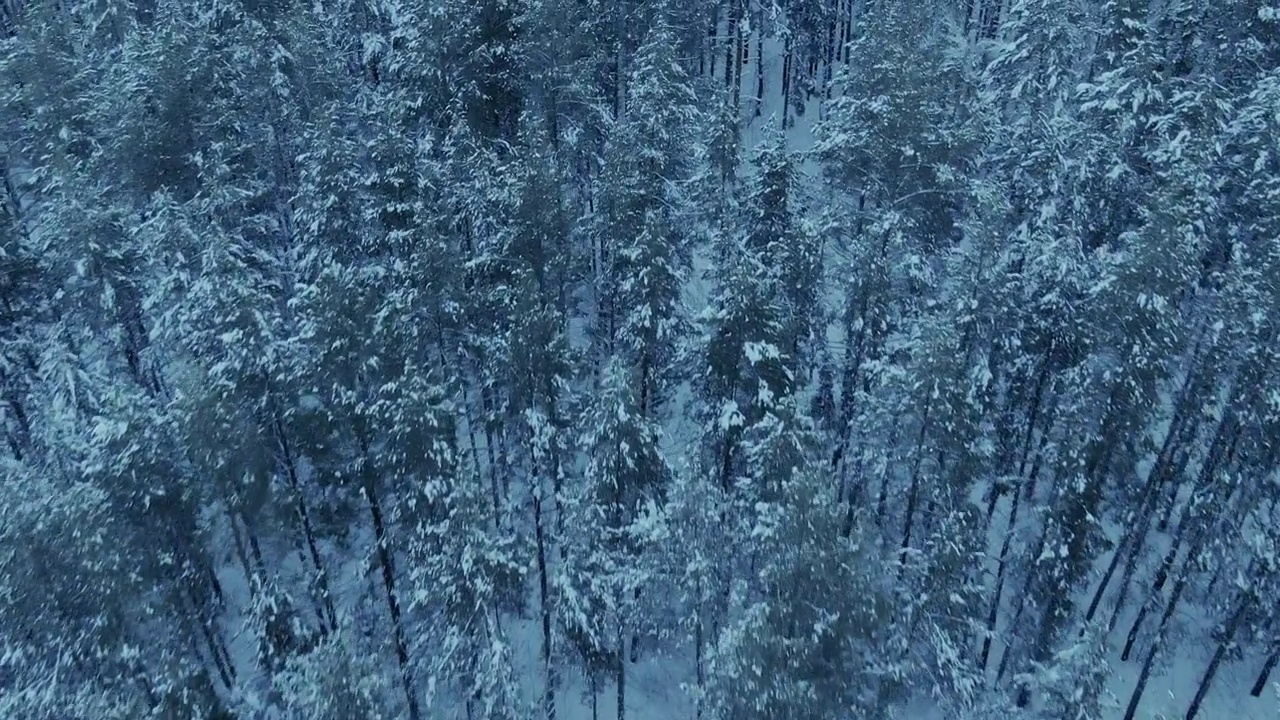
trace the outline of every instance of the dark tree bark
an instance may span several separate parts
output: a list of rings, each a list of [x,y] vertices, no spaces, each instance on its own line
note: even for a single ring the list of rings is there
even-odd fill
[[[401,609],[396,591],[394,561],[389,544],[383,511],[371,472],[369,446],[364,437],[359,437],[364,479],[362,488],[368,505],[374,530],[377,553],[393,631],[393,638],[410,720],[420,720],[421,715],[416,694],[409,660],[408,645],[403,626]]]
[[[739,9],[740,5],[739,0],[729,0],[727,11],[727,28],[725,42],[725,60],[723,74],[724,83],[726,90],[732,89],[738,66],[737,57],[739,53],[737,44],[738,40]]]
[[[324,612],[325,623],[329,629],[337,629],[337,622],[327,570],[322,559],[297,471],[292,449],[288,441],[282,421],[277,413],[274,418],[276,433],[290,488],[296,496],[296,510],[303,532],[309,555],[316,572],[316,584]]]
[[[1251,696],[1255,697],[1259,697],[1265,689],[1269,681],[1270,675],[1278,663],[1280,663],[1280,647],[1278,647],[1271,652],[1266,661],[1250,692]]]
[[[539,575],[539,592],[541,616],[542,646],[541,650],[546,680],[543,701],[543,711],[547,720],[554,720],[556,716],[555,689],[555,682],[552,651],[552,626],[549,596],[549,575],[547,557],[547,543],[545,533],[545,521],[542,510],[541,488],[534,477],[532,487],[536,550]]]
[[[1168,621],[1175,609],[1186,585],[1189,572],[1185,570],[1182,575],[1175,584],[1172,594],[1161,618],[1157,632],[1142,667],[1137,683],[1127,706],[1123,720],[1133,720],[1156,660],[1162,648],[1168,628]]]
[[[702,699],[705,682],[705,676],[703,662],[703,632],[702,609],[700,605],[695,608],[697,615],[694,629],[695,673],[696,686],[698,690],[695,711],[695,720],[701,720],[703,713]]]
[[[1173,477],[1172,460],[1177,443],[1182,436],[1190,405],[1187,401],[1194,385],[1195,371],[1191,371],[1184,382],[1175,405],[1174,416],[1171,420],[1160,449],[1150,471],[1140,498],[1136,522],[1128,522],[1128,528],[1116,548],[1103,578],[1093,596],[1086,614],[1086,623],[1092,621],[1116,571],[1122,560],[1125,568],[1111,621],[1108,624],[1108,633],[1112,630],[1126,600],[1136,561],[1145,545],[1154,511],[1159,487]]]
[[[626,654],[623,646],[625,642],[625,634],[620,626],[618,634],[619,651],[617,655],[616,676],[617,704],[617,720],[625,720],[625,699],[626,677]]]
[[[788,34],[784,39],[783,61],[781,81],[782,113],[780,121],[781,129],[785,131],[789,126],[789,119],[791,108],[791,79],[793,60],[793,38]]]
[[[988,664],[991,646],[997,623],[1006,577],[1006,570],[1010,553],[1011,540],[1016,530],[1022,493],[1016,487],[1012,494],[1008,525],[1002,544],[998,561],[996,584],[988,612],[986,633],[983,639],[979,668],[984,671]]]
[[[1152,592],[1140,610],[1126,637],[1126,641],[1121,657],[1122,661],[1128,660],[1146,616],[1166,584],[1172,567],[1181,548],[1186,541],[1190,526],[1197,512],[1195,507],[1188,507],[1182,514],[1172,543],[1156,573]],[[1207,457],[1196,482],[1196,489],[1207,487],[1224,455],[1232,455],[1239,434],[1235,431],[1229,432],[1225,429],[1236,424],[1228,421],[1230,412],[1224,414]],[[1222,439],[1229,434],[1230,440]],[[1211,498],[1202,502],[1211,502]]]
[[[1017,601],[1017,607],[1008,626],[1016,630],[1024,612],[1027,606],[1027,599],[1030,594],[1035,578],[1035,573],[1027,572]],[[1012,658],[1012,645],[1006,647],[997,670],[995,681],[999,683],[1005,674]],[[1034,551],[1027,557],[1036,558],[1043,554],[1047,539],[1048,523],[1042,525]]]
[[[1234,642],[1235,637],[1248,608],[1252,603],[1252,596],[1247,594],[1241,600],[1224,630],[1223,638],[1219,642],[1214,654],[1203,676],[1196,693],[1188,709],[1185,720],[1194,720],[1217,672],[1228,650]]]
[[[755,107],[754,116],[759,117],[762,115],[765,92],[764,65],[763,60],[763,43],[764,33],[757,28],[756,35],[756,84]]]
[[[901,544],[900,562],[905,568],[906,555],[910,547],[913,526],[919,500],[920,482],[920,472],[924,454],[924,444],[929,426],[932,403],[930,400],[925,407],[916,444],[916,456],[912,470],[908,494],[908,501]]]

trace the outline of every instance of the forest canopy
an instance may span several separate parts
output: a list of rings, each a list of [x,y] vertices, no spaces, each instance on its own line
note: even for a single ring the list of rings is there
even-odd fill
[[[1280,611],[1280,5],[1250,0],[0,0],[0,717],[16,720],[666,719],[765,720],[1259,718],[1277,713]]]

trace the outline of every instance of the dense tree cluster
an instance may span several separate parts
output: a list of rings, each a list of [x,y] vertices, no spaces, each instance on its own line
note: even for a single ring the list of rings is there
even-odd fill
[[[711,720],[890,718],[925,707],[964,719],[1146,717],[1150,683],[1175,662],[1197,678],[1161,711],[1205,717],[1227,674],[1268,697],[1280,654],[1280,166],[1280,8],[1262,0],[770,0],[0,0],[0,716],[22,720],[74,718],[557,718],[570,706],[623,720],[646,703],[635,679],[648,662],[670,664],[672,705]]]

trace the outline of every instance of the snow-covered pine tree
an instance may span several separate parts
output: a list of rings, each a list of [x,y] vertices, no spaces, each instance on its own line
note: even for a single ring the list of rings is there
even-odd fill
[[[802,182],[794,152],[788,149],[786,136],[780,131],[768,131],[751,162],[755,175],[748,179],[742,200],[744,245],[759,261],[767,274],[778,301],[783,304],[783,335],[779,349],[786,353],[797,368],[810,366],[811,344],[824,318],[814,310],[820,307],[820,294],[822,290],[820,238],[806,216]]]
[[[668,398],[673,384],[676,354],[687,318],[682,306],[682,286],[689,267],[698,216],[686,187],[698,170],[700,113],[692,85],[676,51],[675,31],[659,18],[636,53],[629,75],[625,106],[604,151],[601,194],[597,199],[597,255],[602,274],[597,287],[598,316],[595,331],[601,354],[620,353],[631,361],[641,412],[650,417]]]
[[[843,519],[829,497],[831,484],[813,473],[818,466],[800,459],[795,464],[769,467],[776,494],[758,504],[749,535],[738,540],[751,545],[757,576],[737,583],[731,597],[731,615],[718,635],[709,663],[704,716],[715,718],[823,718],[839,716],[853,708],[866,717],[881,717],[887,708],[880,690],[880,677],[886,670],[877,651],[884,646],[890,602],[884,591],[886,578],[879,575],[887,565],[876,553],[873,541],[858,530],[846,536],[841,530]]]
[[[606,367],[588,405],[582,409],[579,446],[586,460],[580,488],[571,493],[575,506],[568,514],[582,539],[566,538],[570,558],[565,576],[563,619],[569,638],[583,654],[587,672],[600,672],[603,660],[611,662],[617,696],[618,718],[622,720],[626,710],[627,665],[639,657],[641,639],[656,636],[658,618],[644,609],[654,603],[651,578],[661,570],[653,564],[659,544],[646,530],[668,496],[672,472],[662,452],[662,431],[646,414],[635,387],[628,361],[617,358]]]

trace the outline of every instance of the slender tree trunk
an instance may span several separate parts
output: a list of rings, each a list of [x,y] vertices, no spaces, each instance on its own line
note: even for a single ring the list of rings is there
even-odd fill
[[[234,666],[224,642],[220,636],[212,626],[209,619],[200,607],[198,600],[194,597],[189,597],[191,604],[191,618],[205,644],[219,677],[226,689],[230,690],[234,688],[236,677]]]
[[[847,41],[845,34],[846,28],[845,19],[847,15],[847,4],[846,0],[838,0],[834,9],[833,19],[833,23],[835,30],[835,50],[833,58],[833,62],[838,62],[842,56],[842,49]]]
[[[1160,486],[1169,479],[1177,476],[1171,471],[1176,443],[1175,438],[1181,437],[1188,412],[1186,401],[1190,394],[1193,373],[1189,373],[1175,404],[1175,412],[1156,458],[1152,466],[1141,498],[1137,521],[1128,523],[1129,527],[1117,548],[1105,575],[1091,601],[1085,622],[1091,622],[1122,556],[1125,569],[1107,632],[1111,632],[1126,601],[1134,569],[1149,532]]]
[[[832,469],[837,472],[846,453],[850,439],[856,394],[858,381],[866,355],[866,338],[869,321],[867,316],[870,292],[864,288],[859,291],[858,300],[858,327],[855,341],[845,343],[845,365],[843,373],[840,402],[839,439],[832,458]],[[852,319],[845,319],[846,338],[854,335]]]
[[[501,498],[505,504],[510,499],[510,474],[509,470],[512,466],[508,449],[508,435],[500,418],[496,417],[494,419],[498,444],[498,457],[499,467],[503,469],[500,473],[501,480]],[[497,409],[498,402],[495,398],[494,403]]]
[[[1035,577],[1034,573],[1028,572],[1022,586],[1021,592],[1017,597],[1017,606],[1009,625],[1013,637],[1017,637],[1018,624],[1026,608],[1026,602],[1031,590]],[[996,683],[1000,682],[1006,672],[1012,656],[1012,645],[1008,644],[1002,654],[1000,663],[997,670]],[[1034,550],[1028,557],[1035,558],[1042,556],[1046,545],[1048,524],[1044,523],[1040,530],[1039,537]]]
[[[1139,677],[1126,709],[1123,720],[1133,720],[1156,660],[1162,648],[1168,625],[1168,621],[1174,610],[1186,585],[1188,572],[1184,571],[1182,575],[1175,584],[1173,592],[1162,616],[1156,636],[1143,664]]]
[[[591,706],[592,720],[598,720],[598,699],[599,693],[597,685],[598,681],[595,672],[593,671],[588,674],[589,691],[591,698]]]
[[[1040,413],[1045,402],[1045,393],[1048,383],[1050,364],[1047,356],[1042,362],[1033,393],[1033,397],[1028,415],[1026,431],[1023,438],[1021,456],[1017,472],[1019,477],[1024,477],[1025,470],[1033,447],[1033,435],[1040,418]]]
[[[842,62],[848,64],[850,56],[850,45],[852,41],[852,35],[854,16],[856,9],[857,0],[848,0],[846,12],[843,17],[845,42],[841,49]]]
[[[1235,430],[1234,413],[1230,407],[1224,409],[1211,441],[1207,455],[1197,479],[1197,487],[1203,487],[1220,464],[1224,452],[1228,446],[1234,443]],[[1163,507],[1157,529],[1161,532],[1166,532],[1171,523],[1173,514],[1177,508],[1177,499],[1181,486],[1176,482],[1171,482],[1167,499],[1162,503]]]
[[[1002,544],[998,561],[996,580],[996,585],[988,612],[986,633],[983,639],[979,668],[985,672],[988,663],[992,640],[994,636],[1006,577],[1006,570],[1010,552],[1011,543],[1017,527],[1018,517],[1022,494],[1019,489],[1015,488],[1012,494],[1008,525]]]
[[[1280,646],[1277,646],[1268,657],[1250,692],[1251,696],[1256,697],[1260,697],[1268,684],[1270,675],[1280,661]]]
[[[206,622],[198,621],[198,625],[209,651],[220,679],[227,690],[232,690],[235,684],[236,676],[232,662],[225,648]]]
[[[506,472],[506,468],[498,465],[496,454],[496,444],[494,440],[494,416],[488,391],[481,387],[481,395],[482,411],[484,415],[483,422],[483,431],[485,439],[485,446],[488,464],[491,487],[492,500],[495,516],[495,524],[501,526],[501,506],[505,498],[502,490],[499,486],[499,476]]]
[[[884,528],[886,521],[888,487],[893,473],[886,470],[881,473],[882,477],[877,500],[877,525]],[[893,455],[896,447],[901,423],[901,415],[895,415],[888,443],[886,444],[887,452]],[[889,463],[891,468],[895,463]]]
[[[232,535],[234,549],[243,571],[251,597],[256,596],[259,589],[259,582],[250,560],[240,533],[239,523],[236,518],[236,514],[228,510],[227,515],[228,527]]]
[[[1157,504],[1158,486],[1152,490],[1146,510],[1146,516],[1134,530],[1137,534],[1128,551],[1121,583],[1107,628],[1108,634],[1113,632],[1126,605],[1140,564],[1138,560],[1146,548],[1150,535],[1151,526]],[[1190,449],[1185,449],[1177,452],[1179,458],[1167,472],[1169,478],[1180,477],[1190,460]]]
[[[831,99],[836,53],[836,19],[832,18],[827,24],[826,50],[823,71],[823,97],[827,100]]]
[[[1142,537],[1145,537],[1147,522],[1150,516],[1151,503],[1148,494],[1142,499],[1141,519],[1136,525],[1132,525],[1122,536],[1120,541],[1114,549],[1107,568],[1092,597],[1085,616],[1085,625],[1092,621],[1109,584],[1122,558],[1126,557],[1130,562],[1134,560]],[[1117,602],[1123,602],[1123,596]]]
[[[634,664],[638,662],[639,634],[633,630],[631,637],[629,652],[629,656],[630,662]],[[632,599],[637,607],[641,596],[641,589],[637,587],[633,590]]]
[[[485,474],[482,470],[480,459],[479,447],[476,436],[473,410],[470,400],[466,400],[466,420],[469,446],[474,471],[478,481],[483,482]],[[492,520],[495,530],[501,527],[501,503],[500,492],[496,475],[493,471],[492,458],[492,450],[489,448],[490,464],[488,476],[490,490],[492,514]]]
[[[266,566],[259,539],[249,514],[241,511],[240,516],[243,525],[257,576],[261,578],[267,576]]]
[[[738,34],[739,0],[729,0],[727,11],[727,21],[725,41],[725,61],[723,75],[725,90],[732,90],[738,65],[737,56],[738,52],[736,39]]]
[[[783,60],[781,82],[782,111],[781,118],[781,129],[785,131],[789,126],[789,117],[791,109],[791,80],[793,60],[793,37],[789,34],[784,39]]]
[[[1123,662],[1128,660],[1142,624],[1152,605],[1163,589],[1178,553],[1186,538],[1187,527],[1194,508],[1188,507],[1180,518],[1173,542],[1165,555],[1157,572],[1153,586],[1153,591],[1141,608],[1127,635],[1125,645],[1121,656]],[[1230,424],[1228,420],[1230,413],[1226,412],[1223,416],[1208,455],[1196,481],[1196,487],[1205,487],[1210,481],[1223,455],[1222,446],[1225,428]],[[1233,453],[1238,432],[1227,442],[1226,454]]]
[[[1164,557],[1156,573],[1151,594],[1141,608],[1126,636],[1126,641],[1121,656],[1121,661],[1128,661],[1142,625],[1146,617],[1159,597],[1166,583],[1180,547],[1180,543],[1175,542]]]
[[[277,412],[274,418],[277,437],[283,458],[290,487],[297,497],[296,510],[301,524],[311,560],[316,572],[316,586],[319,591],[327,627],[334,630],[337,626],[336,613],[332,597],[327,571],[322,559],[297,471],[293,454],[284,430],[283,424]]]
[[[735,20],[731,39],[734,59],[732,64],[736,67],[733,73],[732,98],[732,105],[736,127],[741,116],[742,68],[744,64],[744,39],[742,35],[740,20],[741,16],[741,9],[738,9],[738,16]],[[734,6],[739,6],[739,2],[735,1]]]
[[[1126,547],[1131,541],[1131,535],[1127,532],[1115,547],[1107,568],[1093,595],[1085,615],[1085,624],[1092,622],[1104,594],[1118,566],[1122,556],[1126,555]]]
[[[537,560],[539,575],[539,592],[541,616],[542,644],[542,655],[545,677],[545,687],[543,699],[543,711],[547,720],[554,720],[556,716],[555,691],[555,679],[552,654],[551,611],[549,597],[549,575],[547,557],[547,545],[542,508],[541,489],[534,477],[532,490]]]
[[[617,720],[625,720],[625,704],[626,670],[625,634],[619,625],[618,638],[619,647],[617,655],[616,674],[617,706]]]
[[[367,441],[362,435],[359,439],[364,475],[363,490],[369,509],[374,530],[377,553],[392,626],[395,651],[401,674],[402,683],[408,705],[409,720],[418,720],[421,716],[409,661],[408,645],[403,626],[401,609],[396,591],[394,561],[389,545],[383,511],[370,469],[371,458]]]
[[[760,28],[756,28],[756,78],[755,117],[761,117],[763,110],[763,106],[765,94],[765,83],[763,55],[763,40],[764,34]]]
[[[1252,603],[1252,596],[1247,594],[1240,602],[1224,630],[1224,636],[1218,644],[1217,648],[1208,665],[1195,695],[1188,709],[1185,720],[1193,720],[1198,713],[1201,705],[1209,690],[1213,680],[1227,651],[1233,643],[1238,630],[1247,610]]]
[[[845,500],[845,516],[842,531],[842,535],[846,540],[851,537],[854,524],[856,508],[858,499],[855,495],[855,487],[850,487],[848,491],[848,496]],[[855,477],[862,478],[865,466],[863,453],[859,453],[856,460],[856,468],[854,473]],[[856,493],[860,496],[863,493]]]
[[[176,587],[181,589],[176,598],[184,619],[195,626],[225,687],[230,691],[234,686],[236,672],[224,639],[217,631],[208,607],[208,598],[201,597],[199,579],[201,574],[176,532],[171,533],[175,557],[183,558],[179,569],[170,577]],[[214,595],[215,602],[220,602],[220,592]],[[195,640],[193,636],[190,640],[195,646]]]
[[[622,12],[627,3],[615,3],[614,21],[617,40],[614,52],[614,82],[615,86],[614,107],[614,119],[620,119],[626,111],[625,103],[626,91],[626,62],[625,51],[628,20]]]
[[[911,474],[906,513],[902,537],[900,559],[901,567],[905,567],[907,553],[910,548],[913,525],[919,499],[920,471],[924,455],[924,442],[928,431],[932,401],[926,403],[916,444],[916,455]]]
[[[696,720],[701,720],[703,713],[702,699],[705,685],[703,662],[703,624],[700,606],[695,611],[697,615],[694,628],[695,660],[695,675],[696,687],[698,691],[696,700],[695,715]],[[699,588],[698,596],[700,605],[701,592]]]
[[[1109,464],[1114,445],[1109,439],[1090,444],[1083,472],[1083,487],[1069,491],[1066,504],[1059,507],[1062,517],[1055,525],[1066,535],[1065,556],[1048,565],[1047,580],[1043,585],[1047,597],[1031,658],[1034,662],[1043,663],[1051,659],[1054,644],[1073,608],[1072,591],[1090,562],[1087,556],[1089,519],[1093,516],[1101,499],[1100,479]],[[1109,438],[1114,435],[1114,420],[1116,413],[1109,411],[1101,426],[1098,437]],[[1023,684],[1017,698],[1017,707],[1025,707],[1029,700],[1029,687]],[[1046,529],[1056,523],[1051,521],[1046,523]],[[1037,573],[1031,572],[1029,578],[1037,577]],[[1041,557],[1042,550],[1033,557]]]

